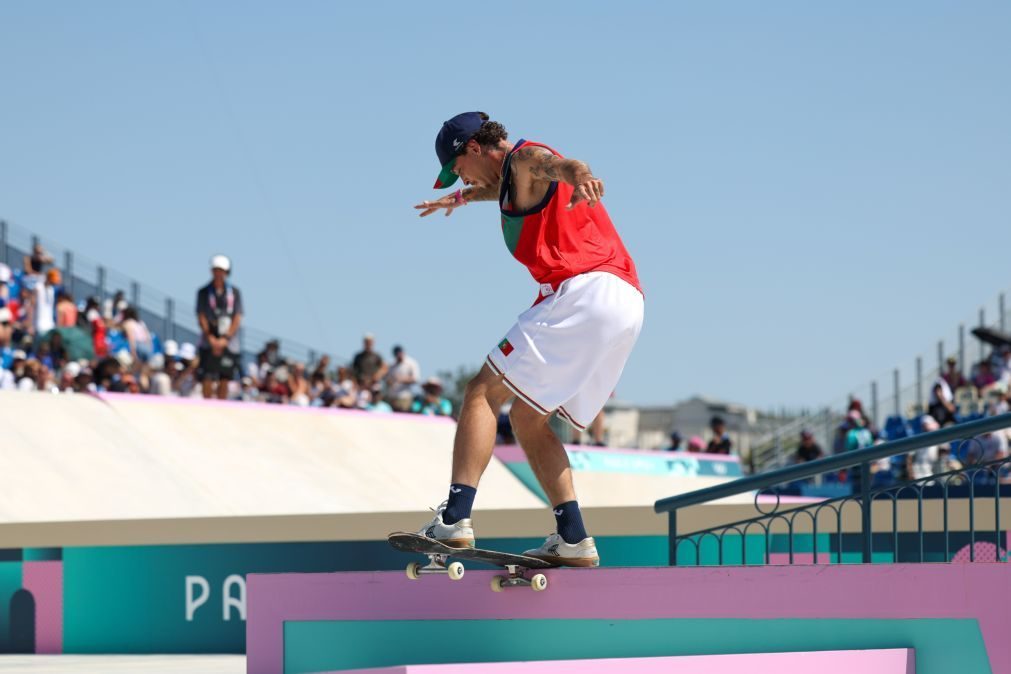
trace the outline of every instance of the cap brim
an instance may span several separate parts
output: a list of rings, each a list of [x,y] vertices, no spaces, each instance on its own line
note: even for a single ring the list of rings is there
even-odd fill
[[[441,189],[449,187],[457,181],[458,175],[452,171],[455,165],[456,157],[453,157],[443,165],[442,169],[434,185],[434,189]]]

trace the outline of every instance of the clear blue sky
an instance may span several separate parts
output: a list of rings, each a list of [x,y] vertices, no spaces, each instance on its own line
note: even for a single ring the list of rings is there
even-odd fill
[[[215,252],[231,255],[251,324],[347,356],[370,329],[384,350],[402,341],[426,371],[479,363],[535,295],[534,282],[504,248],[494,204],[473,205],[449,217],[417,218],[410,206],[429,196],[438,169],[432,142],[441,122],[459,111],[481,109],[504,123],[514,138],[538,139],[589,163],[608,188],[605,202],[639,267],[647,295],[646,326],[617,393],[638,403],[668,403],[698,392],[761,406],[821,404],[922,351],[930,356],[933,342],[1011,282],[1011,4],[1004,2],[471,3],[45,2],[0,2],[0,216],[189,301]]]

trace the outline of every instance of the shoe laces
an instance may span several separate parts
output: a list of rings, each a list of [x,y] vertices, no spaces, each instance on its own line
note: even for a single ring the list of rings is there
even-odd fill
[[[429,507],[429,510],[435,514],[428,526],[441,523],[441,517],[448,505],[448,500],[441,503],[437,508],[433,508]]]

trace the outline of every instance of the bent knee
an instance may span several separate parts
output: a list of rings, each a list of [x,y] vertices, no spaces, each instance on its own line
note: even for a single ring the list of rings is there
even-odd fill
[[[543,414],[518,398],[513,403],[509,414],[511,422],[514,428],[530,428],[539,425],[547,425],[550,416]]]
[[[512,394],[502,381],[500,375],[497,375],[485,364],[481,369],[467,384],[465,388],[465,398],[483,398],[496,407],[500,406],[506,402]]]

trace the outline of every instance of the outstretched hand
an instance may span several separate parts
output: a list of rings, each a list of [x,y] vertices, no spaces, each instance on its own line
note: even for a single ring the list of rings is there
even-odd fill
[[[587,174],[576,183],[570,202],[565,209],[570,210],[582,201],[586,201],[591,208],[595,206],[602,198],[604,194],[604,189],[603,182],[589,174]]]
[[[445,215],[449,216],[454,210],[462,205],[458,202],[452,193],[434,201],[425,201],[413,207],[422,211],[419,215],[421,218],[427,216],[441,209],[446,209]]]

